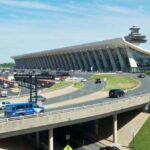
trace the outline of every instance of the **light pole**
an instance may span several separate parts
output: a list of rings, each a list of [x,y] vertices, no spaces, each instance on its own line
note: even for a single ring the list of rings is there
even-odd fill
[[[133,150],[135,150],[135,141],[136,129],[134,128],[131,129],[132,139],[132,146]]]

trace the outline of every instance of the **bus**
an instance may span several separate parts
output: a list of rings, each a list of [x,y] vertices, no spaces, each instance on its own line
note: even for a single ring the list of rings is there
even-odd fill
[[[28,102],[27,103],[23,103],[9,104],[5,106],[4,111],[4,115],[6,118],[13,117],[23,116],[36,114],[41,113],[45,112],[44,111],[44,107],[41,107],[36,104],[37,103]]]

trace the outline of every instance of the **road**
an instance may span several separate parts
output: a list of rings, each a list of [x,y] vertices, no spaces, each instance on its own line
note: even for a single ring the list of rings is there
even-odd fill
[[[49,109],[45,111],[54,111],[62,109],[64,109],[72,107],[77,107],[83,105],[85,106],[88,105],[100,103],[104,103],[118,100],[122,100],[127,97],[137,96],[141,94],[150,93],[150,77],[148,76],[145,78],[137,78],[137,76],[135,75],[130,75],[132,76],[136,79],[140,81],[141,83],[141,85],[137,88],[133,90],[129,90],[126,94],[125,97],[120,97],[119,99],[117,98],[108,98],[110,97],[101,98],[86,102],[82,103],[74,104],[73,103],[70,105],[60,107],[52,109]],[[73,92],[72,95],[71,93],[68,100],[67,97],[65,95],[63,96],[57,101],[57,98],[54,98],[53,101],[50,101],[46,103],[48,104],[52,104],[57,102],[62,99],[64,102],[64,100],[66,101],[71,100],[70,98],[72,97],[73,99],[73,94],[74,96]],[[97,86],[96,83],[95,86]]]

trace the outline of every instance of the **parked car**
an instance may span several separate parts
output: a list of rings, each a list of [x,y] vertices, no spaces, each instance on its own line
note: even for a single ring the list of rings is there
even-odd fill
[[[109,97],[112,98],[116,98],[121,97],[125,95],[125,92],[123,90],[119,89],[111,89],[109,92]]]
[[[45,102],[46,100],[46,98],[40,95],[37,95],[37,101]],[[36,96],[33,96],[32,98],[32,102],[35,102],[36,100]],[[30,96],[28,100],[29,102],[30,100]]]
[[[97,83],[101,83],[101,79],[96,79],[95,81],[96,85]]]
[[[9,84],[5,83],[4,82],[3,87],[4,89],[9,88]]]
[[[144,73],[140,73],[140,75],[139,73],[137,77],[140,78],[145,78],[146,77]]]
[[[3,101],[1,102],[0,103],[0,108],[1,110],[4,109],[6,105],[11,104],[11,103],[7,101]]]
[[[81,82],[87,82],[87,79],[83,78],[82,77]]]
[[[0,97],[7,97],[8,92],[6,91],[8,90],[2,90],[4,91],[0,91]]]

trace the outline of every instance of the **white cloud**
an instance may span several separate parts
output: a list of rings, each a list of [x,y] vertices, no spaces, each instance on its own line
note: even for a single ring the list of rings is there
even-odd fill
[[[12,0],[14,1],[10,0],[0,0],[0,4],[6,5],[9,6],[21,8],[36,9],[48,11],[60,12],[64,12],[73,13],[73,11],[62,8],[55,6],[42,3],[33,1],[32,2],[30,1],[24,1]]]
[[[106,11],[109,11],[115,13],[127,14],[134,13],[138,13],[139,10],[137,9],[130,8],[119,6],[115,6],[105,5],[101,7]]]

